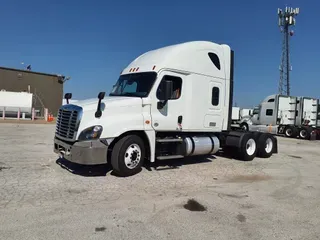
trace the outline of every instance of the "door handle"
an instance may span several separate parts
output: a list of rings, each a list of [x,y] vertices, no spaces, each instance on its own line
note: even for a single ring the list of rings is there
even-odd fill
[[[178,124],[182,124],[183,117],[181,115],[179,116],[178,117]]]

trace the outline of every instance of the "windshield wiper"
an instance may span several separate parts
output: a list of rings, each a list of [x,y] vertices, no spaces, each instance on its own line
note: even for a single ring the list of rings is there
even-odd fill
[[[138,93],[132,92],[133,93],[128,92],[124,92],[126,93],[114,94],[110,93],[109,96],[129,96],[140,97],[140,96],[136,94]]]
[[[133,93],[127,92],[123,93],[122,92],[121,96],[132,96],[139,97],[136,92],[131,92]]]

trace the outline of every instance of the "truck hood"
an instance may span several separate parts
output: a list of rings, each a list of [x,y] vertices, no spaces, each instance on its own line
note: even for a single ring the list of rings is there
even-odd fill
[[[141,105],[142,103],[142,99],[137,97],[118,97],[116,96],[112,97],[106,97],[100,102],[105,104],[105,109],[117,107],[123,107]],[[74,104],[79,106],[83,108],[83,110],[88,110],[95,109],[97,108],[98,100],[97,98],[93,98],[89,99],[76,101]]]
[[[138,97],[123,97],[113,96],[111,97],[106,97],[101,101],[102,105],[102,116],[98,118],[95,117],[95,113],[97,109],[98,99],[89,99],[76,102],[75,105],[82,107],[83,110],[80,123],[78,130],[78,137],[84,129],[93,126],[100,125],[104,128],[101,138],[113,137],[117,136],[123,132],[131,130],[143,129],[144,124],[143,117],[142,103],[142,99]]]

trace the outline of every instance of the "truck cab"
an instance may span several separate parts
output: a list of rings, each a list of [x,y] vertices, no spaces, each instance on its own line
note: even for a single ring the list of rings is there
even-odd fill
[[[268,153],[259,150],[257,141],[260,136],[254,136],[249,133],[230,132],[233,91],[233,52],[228,45],[202,41],[194,41],[165,47],[147,52],[139,56],[123,69],[111,92],[106,97],[104,92],[99,93],[98,99],[93,99],[78,101],[76,105],[72,104],[63,105],[59,111],[54,142],[54,151],[63,157],[70,161],[82,164],[101,164],[110,162],[117,173],[127,176],[137,173],[146,157],[151,163],[156,160],[182,158],[187,156],[213,154],[225,147],[234,148],[240,157],[246,160],[251,160],[259,154],[268,156],[277,151],[276,139],[271,136],[262,136],[265,142],[267,138],[272,146]]]

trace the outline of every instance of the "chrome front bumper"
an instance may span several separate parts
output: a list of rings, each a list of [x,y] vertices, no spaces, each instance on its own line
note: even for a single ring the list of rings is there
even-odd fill
[[[63,158],[71,162],[84,165],[88,165],[107,164],[107,157],[108,145],[107,141],[94,140],[90,141],[76,142],[72,144],[69,144],[55,137],[54,140],[54,152],[58,154],[60,158]]]

